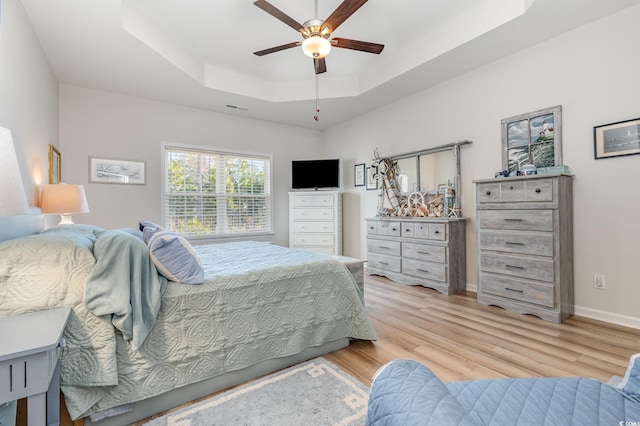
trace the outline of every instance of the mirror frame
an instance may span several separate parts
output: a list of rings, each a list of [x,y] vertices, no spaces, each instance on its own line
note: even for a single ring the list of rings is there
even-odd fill
[[[461,176],[460,151],[460,146],[473,143],[469,140],[464,140],[427,149],[405,153],[393,156],[385,157],[382,159],[399,160],[415,157],[416,165],[416,177],[417,187],[420,188],[420,156],[451,150],[453,151],[453,158],[455,163],[456,173],[454,177],[455,205],[460,208],[459,203],[461,191],[461,186],[460,182]]]

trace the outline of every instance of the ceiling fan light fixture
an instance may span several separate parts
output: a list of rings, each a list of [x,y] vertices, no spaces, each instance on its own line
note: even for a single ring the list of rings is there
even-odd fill
[[[311,58],[318,59],[326,57],[330,52],[331,48],[331,44],[329,40],[325,38],[318,35],[312,35],[304,40],[302,43],[302,49],[305,54]]]

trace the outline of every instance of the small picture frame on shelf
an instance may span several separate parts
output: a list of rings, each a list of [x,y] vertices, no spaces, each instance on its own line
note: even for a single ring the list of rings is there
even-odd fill
[[[594,127],[594,151],[595,159],[598,159],[629,155],[640,154],[640,118],[603,125]]]
[[[356,164],[354,167],[354,183],[355,187],[360,187],[365,186],[365,181],[366,167],[365,163],[359,163],[361,164]]]
[[[366,189],[369,190],[377,190],[378,188],[378,181],[376,178],[377,171],[377,167],[372,166],[366,168]]]

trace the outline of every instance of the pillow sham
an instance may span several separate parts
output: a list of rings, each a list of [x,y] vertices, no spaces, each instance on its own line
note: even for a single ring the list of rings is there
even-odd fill
[[[204,272],[201,261],[191,244],[183,237],[175,233],[168,231],[152,230],[152,228],[146,227],[142,237],[147,240],[150,252],[150,256],[157,269],[163,276],[172,281],[190,284],[202,284],[204,281]]]

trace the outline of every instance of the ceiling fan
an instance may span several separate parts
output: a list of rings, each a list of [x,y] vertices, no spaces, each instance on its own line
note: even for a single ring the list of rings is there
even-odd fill
[[[374,43],[342,38],[330,38],[331,34],[347,19],[361,7],[368,0],[344,0],[325,21],[319,20],[317,16],[317,0],[315,4],[316,10],[316,17],[301,24],[290,17],[265,0],[257,0],[253,4],[302,34],[303,41],[294,42],[255,52],[258,57],[302,45],[303,51],[314,60],[315,74],[327,72],[325,58],[332,47],[343,48],[377,54],[382,52],[385,45]]]

